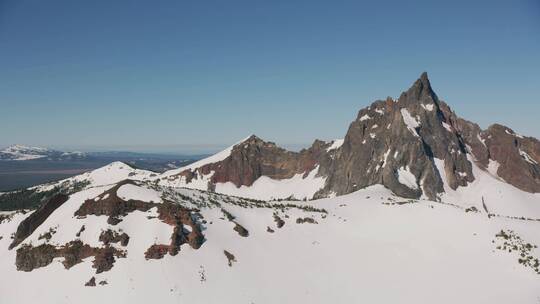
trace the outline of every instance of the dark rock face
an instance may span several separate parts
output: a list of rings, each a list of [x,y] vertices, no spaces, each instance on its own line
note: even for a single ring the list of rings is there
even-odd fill
[[[95,277],[92,277],[86,284],[85,282],[85,286],[90,287],[95,287],[96,285],[96,281]]]
[[[277,228],[282,228],[284,226],[285,222],[283,219],[276,214],[273,215],[273,216],[276,223]]]
[[[231,155],[222,161],[216,163],[208,164],[194,170],[185,170],[178,175],[185,177],[187,182],[202,175],[206,175],[214,172],[211,179],[211,184],[209,187],[210,191],[216,183],[232,182],[238,187],[243,185],[247,186],[251,186],[255,180],[262,176],[267,176],[274,179],[287,179],[292,177],[296,174],[304,174],[304,177],[315,168],[319,163],[327,161],[328,155],[326,151],[330,144],[318,140],[308,149],[304,149],[299,152],[291,152],[279,147],[274,143],[270,142],[266,142],[253,135],[245,141],[235,146],[232,150]]]
[[[498,162],[499,166],[497,172],[498,176],[507,182],[527,192],[540,192],[540,143],[537,139],[518,135],[511,129],[501,125],[496,124],[489,127],[482,135],[490,159]]]
[[[111,243],[120,243],[121,246],[127,246],[129,242],[129,237],[126,233],[122,233],[120,234],[117,232],[109,229],[105,231],[104,231],[100,234],[99,241],[101,241],[104,245],[108,245]]]
[[[75,213],[76,216],[83,217],[88,215],[105,216],[109,216],[108,223],[113,225],[117,224],[119,220],[118,218],[136,210],[146,212],[156,204],[133,200],[125,201],[118,197],[116,193],[121,186],[127,184],[136,184],[130,180],[126,180],[119,183],[114,187],[105,192],[98,197],[102,198],[98,200],[90,199],[86,200]]]
[[[482,131],[478,125],[460,118],[453,112],[447,104],[439,99],[432,89],[425,72],[409,90],[401,94],[399,100],[377,101],[367,108],[360,111],[357,118],[350,126],[342,146],[337,152],[336,160],[331,165],[324,193],[333,192],[339,195],[349,193],[358,189],[375,184],[382,184],[400,196],[417,199],[422,194],[431,199],[437,199],[437,194],[443,192],[443,176],[451,189],[466,185],[475,180],[471,161],[475,161],[478,166],[485,169],[492,159],[500,164],[497,174],[507,182],[523,190],[530,192],[540,192],[540,142],[534,138],[517,136],[511,129],[498,125],[491,126],[488,130]],[[409,168],[416,181],[416,187],[407,186],[400,182],[396,172],[403,168]],[[444,170],[438,170],[435,164],[436,159],[444,161]]]
[[[382,184],[401,197],[418,198],[422,195],[436,201],[440,193],[444,192],[444,180],[451,189],[466,186],[475,180],[472,161],[485,170],[492,159],[499,163],[498,175],[512,185],[529,192],[540,192],[540,142],[533,138],[518,136],[506,127],[495,125],[484,131],[478,125],[458,117],[447,104],[438,98],[431,86],[427,74],[423,73],[413,85],[396,100],[390,98],[374,102],[370,107],[360,110],[355,121],[351,123],[341,147],[329,150],[330,144],[316,140],[311,148],[295,153],[283,149],[270,142],[265,142],[254,136],[234,147],[230,156],[222,161],[179,173],[188,181],[214,172],[208,189],[213,190],[216,183],[233,182],[237,187],[250,185],[262,175],[275,179],[285,179],[299,173],[306,174],[318,166],[318,176],[326,177],[325,187],[315,194],[315,198],[327,196],[331,194],[342,195],[376,184]]]
[[[248,237],[249,235],[249,231],[245,228],[239,224],[237,222],[235,226],[233,229],[234,230],[241,236],[244,237]]]
[[[111,269],[115,261],[115,257],[120,258],[125,257],[125,253],[113,247],[108,246],[104,248],[95,248],[83,243],[79,240],[68,242],[65,246],[56,247],[47,243],[36,247],[29,245],[23,245],[17,250],[16,261],[17,270],[29,272],[37,268],[44,267],[50,264],[54,258],[60,257],[64,257],[63,266],[68,269],[79,263],[84,259],[92,256],[94,257],[93,266],[96,270],[97,274]]]
[[[231,253],[226,250],[224,250],[224,254],[226,257],[228,261],[228,266],[231,267],[232,267],[233,262],[236,262],[235,256]]]
[[[19,225],[16,232],[12,243],[10,244],[9,249],[11,249],[17,246],[35,231],[55,210],[68,200],[68,196],[63,194],[59,194],[51,198],[38,209],[33,213],[22,221]]]
[[[51,245],[47,244],[43,244],[37,247],[27,246],[23,245],[22,247],[17,250],[16,263],[17,270],[24,271],[31,271],[36,268],[44,267],[50,264],[56,256],[57,252],[55,247]]]
[[[318,224],[313,218],[307,217],[303,217],[305,218],[297,218],[296,221],[297,224],[309,223],[312,224]]]
[[[459,186],[464,186],[474,180],[471,163],[467,160],[465,143],[456,129],[456,116],[444,102],[440,101],[432,89],[425,72],[409,90],[401,94],[398,100],[388,99],[384,101],[376,101],[369,107],[360,111],[356,119],[350,126],[342,146],[339,150],[327,181],[326,192],[334,192],[339,195],[348,193],[375,184],[382,184],[402,197],[418,198],[423,194],[432,199],[436,199],[437,194],[444,191],[441,174],[445,174],[450,187],[455,189]],[[414,181],[406,185],[400,178],[400,172],[407,171],[414,176]],[[444,172],[438,172],[433,158],[444,160]]]
[[[159,244],[153,244],[145,253],[145,257],[147,260],[150,259],[160,259],[164,257],[169,251],[170,249],[170,245],[166,245],[162,244],[158,245]]]
[[[164,222],[175,227],[171,239],[172,252],[177,252],[181,244],[187,243],[194,249],[199,249],[205,240],[199,225],[194,219],[191,211],[182,207],[181,206],[169,203],[158,204],[159,219]],[[186,226],[190,228],[185,228]]]

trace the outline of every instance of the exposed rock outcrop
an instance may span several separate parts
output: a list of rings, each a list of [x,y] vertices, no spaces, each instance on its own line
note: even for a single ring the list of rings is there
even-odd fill
[[[97,199],[87,199],[75,213],[76,216],[85,216],[90,215],[107,216],[116,223],[121,220],[120,218],[136,210],[143,211],[147,211],[153,208],[157,208],[158,218],[165,223],[174,227],[171,242],[169,251],[172,255],[176,254],[181,244],[188,243],[193,249],[198,249],[205,240],[198,223],[193,219],[191,210],[170,202],[157,203],[134,200],[124,200],[117,196],[117,191],[122,185],[129,184],[137,184],[133,181],[127,180],[119,183],[114,187],[100,195]],[[112,232],[106,232],[100,236],[100,240],[107,244],[109,242],[119,241],[126,245],[130,238],[125,234],[116,235]],[[188,225],[189,230],[183,228]]]
[[[331,169],[325,191],[342,195],[375,184],[382,184],[402,197],[419,198],[422,194],[436,200],[437,194],[444,191],[441,174],[445,174],[450,187],[454,189],[465,185],[474,180],[471,163],[467,160],[465,143],[455,128],[456,122],[455,115],[446,104],[439,99],[432,89],[426,73],[424,73],[409,90],[401,94],[399,100],[389,99],[374,102],[371,106],[360,111],[355,121],[351,124]],[[434,159],[444,160],[444,172],[438,171]]]
[[[155,204],[137,200],[130,200],[126,201],[118,197],[116,191],[122,186],[128,184],[135,184],[135,182],[130,180],[126,180],[117,184],[117,185],[101,194],[97,199],[87,199],[75,213],[76,216],[83,217],[88,215],[105,216],[109,217],[108,223],[114,225],[119,221],[119,217],[125,216],[129,213],[138,210],[144,212],[155,206]]]
[[[226,250],[224,250],[224,254],[226,257],[228,261],[228,266],[231,267],[232,267],[233,262],[236,262],[235,256],[231,253]]]
[[[79,263],[84,259],[92,256],[94,257],[93,266],[96,270],[97,274],[111,269],[115,261],[115,257],[120,258],[125,257],[125,252],[109,246],[102,248],[95,248],[83,243],[79,239],[68,243],[63,246],[58,247],[48,244],[43,244],[36,247],[29,245],[23,245],[17,250],[16,261],[17,270],[29,272],[34,269],[47,266],[56,258],[60,257],[64,258],[63,264],[66,269],[68,269]]]
[[[376,101],[368,107],[360,110],[355,121],[351,123],[342,144],[336,147],[318,140],[308,149],[297,152],[287,151],[270,142],[266,142],[254,136],[233,147],[230,155],[221,161],[204,165],[198,168],[185,170],[176,176],[185,178],[188,183],[203,176],[209,178],[209,190],[215,189],[215,184],[231,182],[238,187],[252,185],[261,175],[276,179],[286,179],[300,173],[305,176],[317,167],[317,176],[326,177],[325,186],[315,194],[315,198],[346,194],[376,184],[382,184],[401,197],[418,198],[423,196],[436,201],[444,190],[444,182],[451,190],[466,186],[474,181],[473,163],[486,170],[492,160],[500,164],[497,174],[508,183],[528,192],[540,192],[540,145],[537,139],[517,135],[510,129],[496,124],[483,132],[478,125],[458,117],[444,101],[440,100],[432,88],[426,72],[418,80],[396,100],[392,98]]]
[[[305,217],[303,218],[297,218],[296,221],[297,224],[309,223],[310,224],[318,224],[313,218],[309,217]]]
[[[117,191],[122,185],[129,184],[137,184],[133,181],[127,180],[119,183],[114,187],[100,195],[95,199],[87,199],[75,213],[76,216],[85,216],[89,215],[108,216],[108,222],[113,221],[115,222],[110,224],[118,223],[122,217],[136,210],[147,211],[156,207],[159,220],[169,225],[173,226],[173,232],[171,236],[171,242],[168,244],[157,244],[153,245],[146,251],[145,256],[148,259],[158,259],[163,257],[167,252],[171,255],[176,255],[179,251],[181,245],[186,243],[196,250],[204,243],[204,236],[199,225],[192,215],[194,211],[168,201],[161,203],[146,202],[135,200],[124,200],[117,195]],[[111,230],[106,230],[100,236],[100,240],[105,244],[120,242],[122,246],[126,246],[129,241],[129,237],[126,233],[119,234]]]
[[[540,141],[531,137],[526,137],[516,134],[512,129],[495,123],[482,133],[482,138],[484,142],[490,159],[496,161],[498,165],[497,175],[507,182],[527,192],[540,192]]]
[[[129,236],[125,233],[119,233],[110,229],[103,231],[102,232],[99,237],[99,241],[101,241],[104,245],[108,245],[112,243],[120,243],[121,246],[127,246],[129,242]]]
[[[69,199],[68,195],[60,194],[53,197],[47,201],[39,208],[22,221],[19,225],[16,232],[12,243],[10,244],[9,249],[12,249],[18,245],[34,232],[49,216],[51,214],[64,203]]]
[[[243,186],[251,186],[260,176],[266,176],[275,179],[288,179],[297,174],[303,174],[305,177],[310,172],[316,168],[318,164],[328,162],[329,158],[326,149],[331,145],[322,141],[316,140],[309,149],[304,149],[299,152],[288,151],[279,147],[274,142],[267,142],[262,140],[253,134],[248,139],[234,147],[229,156],[222,161],[214,163],[207,164],[193,170],[189,169],[178,174],[177,177],[184,177],[189,184],[194,179],[211,174],[209,189],[211,190],[216,183],[222,183],[231,182],[238,187]]]
[[[95,277],[92,277],[89,281],[85,283],[85,286],[90,287],[95,287],[96,285],[96,281]]]
[[[232,229],[235,230],[240,236],[244,237],[248,237],[249,235],[249,231],[241,225],[237,223],[235,223],[235,227]]]

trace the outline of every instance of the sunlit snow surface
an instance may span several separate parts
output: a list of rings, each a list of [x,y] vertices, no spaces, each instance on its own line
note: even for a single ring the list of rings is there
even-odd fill
[[[234,224],[225,219],[218,208],[202,208],[201,213],[208,223],[204,232],[207,240],[198,251],[184,244],[177,256],[166,256],[160,260],[144,260],[144,251],[153,243],[168,242],[172,228],[149,216],[155,211],[130,213],[115,229],[121,229],[131,236],[127,258],[117,260],[112,270],[96,275],[90,259],[66,271],[58,259],[46,267],[29,272],[20,272],[15,269],[15,250],[7,251],[11,234],[26,215],[18,214],[9,222],[1,223],[0,262],[2,303],[214,303],[502,303],[537,303],[540,292],[540,276],[518,264],[516,255],[496,250],[492,240],[500,229],[512,229],[528,242],[540,244],[540,223],[488,217],[485,213],[467,213],[457,207],[426,201],[400,205],[387,203],[402,200],[381,186],[375,186],[344,196],[307,202],[292,202],[327,209],[328,215],[292,209],[285,212],[289,217],[278,211],[285,223],[282,229],[277,228],[273,218],[274,209],[244,208],[221,201],[223,207],[236,216],[236,220],[249,230],[249,237],[243,238],[232,230]],[[100,187],[79,192],[55,212],[25,243],[39,244],[37,236],[51,227],[61,227],[50,242],[59,243],[74,238],[82,223],[88,228],[80,238],[95,245],[100,231],[108,227],[105,217],[89,216],[85,219],[76,219],[72,214],[85,199],[93,198],[109,187]],[[84,287],[91,276],[109,282],[106,286]],[[296,217],[313,217],[319,224],[295,224]],[[233,253],[237,261],[229,268],[223,250]],[[181,190],[186,195],[206,195],[193,190]],[[276,232],[266,232],[269,226]]]
[[[338,139],[334,140],[330,146],[330,147],[327,148],[327,152],[328,151],[334,150],[339,148],[343,145],[344,141],[344,139]]]
[[[416,128],[420,126],[420,124],[416,118],[412,117],[412,116],[406,108],[402,108],[401,111],[402,117],[405,124],[411,133],[417,137],[419,137],[418,132],[417,134]]]
[[[527,242],[540,246],[540,195],[524,192],[506,183],[497,175],[498,163],[492,161],[486,170],[479,168],[472,158],[474,181],[455,190],[449,188],[442,160],[435,159],[436,168],[444,183],[444,193],[440,193],[440,202],[406,200],[395,196],[382,186],[373,186],[347,195],[312,201],[279,202],[324,208],[329,214],[307,212],[299,209],[247,208],[232,203],[235,199],[181,187],[205,189],[212,174],[198,177],[191,183],[167,179],[148,171],[134,169],[118,162],[67,180],[76,182],[89,181],[87,189],[74,194],[41,225],[23,244],[39,245],[47,241],[38,237],[53,228],[57,230],[48,243],[62,245],[75,239],[83,224],[86,228],[79,238],[90,246],[100,246],[99,235],[106,229],[121,230],[131,236],[127,247],[113,246],[127,250],[127,257],[116,261],[112,270],[96,275],[90,258],[66,271],[58,258],[49,266],[28,272],[17,271],[15,267],[16,249],[7,250],[18,224],[31,213],[19,213],[0,225],[0,303],[186,303],[502,303],[540,303],[540,275],[518,263],[518,254],[497,250],[493,241],[500,230],[512,229]],[[94,199],[124,179],[140,181],[139,185],[126,184],[120,187],[117,194],[125,199],[162,202],[160,190],[153,189],[155,184],[191,197],[213,197],[249,231],[249,237],[240,237],[233,229],[235,224],[227,220],[219,208],[199,208],[205,222],[203,229],[206,241],[198,251],[184,244],[177,256],[166,255],[162,260],[146,260],[143,253],[153,244],[169,243],[173,228],[157,219],[157,209],[130,212],[117,226],[108,225],[106,216],[75,217],[74,213],[86,199]],[[230,183],[217,184],[215,191],[232,195],[263,199],[292,196],[298,199],[310,197],[324,186],[325,179],[316,168],[305,176],[299,173],[290,179],[275,180],[262,176],[250,187],[237,187]],[[407,167],[398,173],[399,181],[411,187],[418,186]],[[105,286],[87,287],[83,285],[93,276],[109,283]],[[220,155],[201,161],[198,165],[226,158],[231,152],[226,150]],[[318,224],[296,224],[296,218],[312,217]],[[279,230],[273,216],[276,211],[286,225]],[[229,267],[224,250],[234,254],[236,261]],[[45,191],[56,185],[50,184],[36,187]],[[392,155],[387,151],[384,158],[396,157],[397,151]],[[483,205],[496,216],[488,217]],[[464,212],[473,206],[480,212]],[[540,258],[540,251],[534,248],[533,254]],[[506,217],[529,218],[534,220],[511,219]]]
[[[326,178],[324,177],[317,176],[318,166],[305,177],[304,174],[296,174],[291,178],[278,180],[263,176],[259,178],[249,187],[245,186],[238,187],[230,182],[217,184],[215,191],[224,194],[264,200],[284,198],[292,197],[298,199],[311,199],[317,191],[324,187]]]

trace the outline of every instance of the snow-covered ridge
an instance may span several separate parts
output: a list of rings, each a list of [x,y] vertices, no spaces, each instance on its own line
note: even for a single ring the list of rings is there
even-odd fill
[[[182,243],[177,255],[166,254],[160,258],[145,259],[147,250],[156,244],[169,244],[173,227],[159,220],[157,208],[126,213],[116,225],[108,224],[106,216],[90,215],[81,218],[73,215],[85,201],[98,199],[113,186],[96,187],[78,192],[46,219],[22,244],[28,246],[62,246],[68,242],[79,241],[92,247],[105,247],[101,235],[108,230],[129,235],[129,241],[126,245],[110,244],[112,248],[125,251],[126,257],[116,257],[110,270],[96,273],[92,257],[85,258],[73,267],[65,270],[63,257],[52,259],[49,264],[28,272],[16,271],[17,250],[6,250],[12,240],[7,236],[16,231],[19,224],[28,214],[17,213],[6,214],[10,219],[0,222],[0,262],[2,303],[107,303],[113,300],[122,303],[147,303],[155,300],[161,303],[303,303],[358,303],[378,301],[386,303],[535,303],[539,296],[540,276],[531,268],[519,263],[521,250],[500,250],[506,235],[523,240],[523,244],[540,245],[540,222],[491,217],[481,208],[476,210],[439,202],[400,199],[382,186],[372,186],[340,197],[311,201],[257,202],[201,191],[186,189],[154,188],[149,182],[116,190],[132,198],[153,200],[154,196],[183,197],[177,204],[195,204],[205,240],[199,250]],[[526,251],[533,260],[540,256],[537,248]],[[242,236],[234,228],[239,224],[249,233]],[[93,276],[96,286],[85,286]],[[358,286],[364,286],[363,292],[358,292]]]
[[[250,136],[243,139],[223,150],[211,156],[198,161],[186,166],[180,168],[167,171],[161,176],[165,176],[163,177],[174,175],[182,172],[186,170],[192,170],[203,166],[209,164],[216,163],[225,159],[230,156],[232,151],[235,146],[244,142],[252,136]]]
[[[327,148],[327,152],[328,151],[334,150],[339,148],[343,145],[344,141],[344,139],[337,139],[333,141],[332,142],[331,146]]]
[[[35,189],[39,191],[47,191],[65,183],[87,183],[86,188],[98,187],[110,185],[120,182],[127,179],[136,180],[138,181],[149,180],[159,175],[151,171],[136,169],[133,168],[127,164],[117,161],[103,167],[69,178],[55,182],[53,182],[29,188],[31,189]]]
[[[69,152],[64,152],[46,148],[40,147],[33,147],[17,144],[8,147],[0,151],[0,160],[13,160],[20,161],[37,159],[46,158],[51,158],[58,159],[75,157],[80,158],[85,157],[85,153],[77,151]]]
[[[4,159],[19,160],[27,160],[41,158],[46,157],[48,152],[53,151],[48,149],[40,147],[32,147],[16,144],[18,145],[13,145],[6,148],[0,151],[0,154],[8,154],[3,156],[0,155],[0,158]]]

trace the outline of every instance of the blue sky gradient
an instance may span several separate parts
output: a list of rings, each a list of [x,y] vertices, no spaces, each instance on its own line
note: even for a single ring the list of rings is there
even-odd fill
[[[359,109],[387,96],[396,97],[410,86],[423,70],[428,72],[435,91],[462,117],[477,122],[484,128],[493,123],[502,123],[525,135],[540,137],[540,1],[371,1],[367,4],[356,1],[58,1],[0,0],[0,146],[16,143],[74,149],[123,149],[159,152],[206,152],[232,143],[251,134],[288,146],[307,145],[316,139],[342,138]]]

